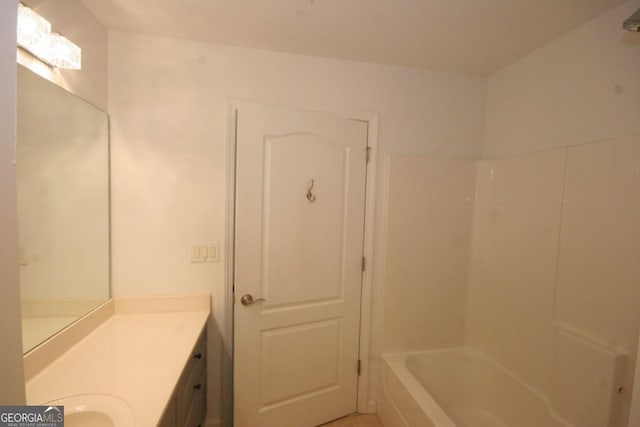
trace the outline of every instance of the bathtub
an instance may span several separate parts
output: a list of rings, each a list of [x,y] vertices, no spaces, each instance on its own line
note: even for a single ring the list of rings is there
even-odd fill
[[[378,413],[385,427],[574,427],[556,414],[545,397],[479,351],[467,348],[455,348],[414,353],[384,355],[381,372],[383,389],[379,401]]]

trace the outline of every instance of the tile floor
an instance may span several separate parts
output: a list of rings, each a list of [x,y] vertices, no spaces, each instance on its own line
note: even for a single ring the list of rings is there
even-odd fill
[[[356,414],[347,416],[323,425],[320,427],[384,427],[380,420],[375,414],[369,415],[361,415]]]

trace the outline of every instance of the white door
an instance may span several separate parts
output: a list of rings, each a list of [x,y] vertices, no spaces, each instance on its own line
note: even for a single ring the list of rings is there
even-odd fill
[[[234,427],[295,427],[314,426],[354,412],[356,408],[365,195],[367,123],[321,114],[243,103],[238,114],[236,169],[236,213],[234,363]]]

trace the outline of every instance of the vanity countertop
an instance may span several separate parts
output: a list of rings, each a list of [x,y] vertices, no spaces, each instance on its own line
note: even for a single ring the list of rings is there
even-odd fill
[[[40,404],[72,395],[97,393],[113,395],[125,400],[133,409],[136,426],[153,426],[158,423],[171,396],[182,371],[209,317],[209,311],[159,312],[143,313],[119,313],[117,309],[115,313],[63,354],[31,378],[26,385],[27,400],[29,404]]]

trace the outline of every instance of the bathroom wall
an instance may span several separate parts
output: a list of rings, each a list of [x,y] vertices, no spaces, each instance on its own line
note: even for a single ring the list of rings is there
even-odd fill
[[[509,156],[558,147],[597,141],[640,133],[638,114],[640,110],[640,80],[637,73],[640,68],[640,39],[638,35],[621,30],[622,22],[640,7],[640,0],[631,0],[574,30],[488,77],[486,117],[483,157],[489,159]]]
[[[226,47],[115,32],[109,34],[109,93],[100,59],[77,76],[95,73],[93,84],[78,83],[71,75],[60,75],[57,80],[113,115],[113,283],[115,296],[200,292],[212,292],[217,322],[224,320],[222,264],[188,264],[190,242],[224,241],[226,186],[226,99],[235,98],[329,110],[380,112],[380,163],[389,154],[467,159],[525,156],[498,161],[489,160],[478,163],[478,214],[475,218],[473,247],[482,244],[502,251],[472,262],[467,340],[491,350],[539,388],[552,389],[551,372],[539,363],[522,363],[519,339],[509,343],[501,334],[488,334],[493,325],[509,337],[518,331],[500,324],[493,309],[526,328],[541,347],[541,364],[552,360],[552,330],[538,331],[527,322],[560,320],[600,337],[624,323],[613,344],[624,347],[630,339],[630,324],[616,314],[606,325],[590,325],[586,310],[595,300],[604,299],[598,309],[607,314],[629,296],[630,289],[621,284],[638,273],[628,268],[637,260],[602,256],[601,243],[612,239],[617,247],[627,248],[636,229],[598,233],[576,260],[567,252],[583,234],[578,228],[572,235],[557,205],[565,184],[559,171],[567,170],[567,198],[571,193],[573,164],[577,180],[600,182],[590,194],[583,195],[578,185],[573,203],[576,215],[604,197],[623,206],[633,188],[633,164],[626,168],[629,188],[619,193],[603,193],[600,183],[623,178],[613,174],[625,159],[617,157],[620,150],[631,150],[627,140],[617,139],[611,146],[528,154],[540,150],[640,134],[640,94],[638,37],[618,31],[622,20],[640,6],[635,0],[587,24],[489,77],[484,131],[484,78]],[[379,169],[377,198],[375,284],[381,298],[383,278],[387,277],[384,340],[393,349],[461,343],[460,310],[448,311],[454,326],[440,336],[409,336],[395,343],[393,333],[403,327],[401,295],[436,296],[451,307],[461,299],[460,275],[455,268],[467,255],[464,250],[468,187],[472,180],[466,163],[392,157],[388,166],[388,221],[384,220],[383,178],[387,167]],[[436,220],[453,209],[460,215],[444,226],[454,234],[456,243],[442,249],[454,259],[434,282],[408,276],[406,271],[413,266],[428,274],[432,259],[427,257],[424,267],[410,248],[421,244],[407,232],[420,216]],[[11,261],[17,259],[16,243],[2,239],[2,324],[16,324],[17,298],[17,279]],[[2,193],[2,236],[14,233],[13,169],[4,160],[0,166]],[[12,2],[1,2],[0,67],[13,67]],[[576,265],[595,259],[598,271],[608,271],[615,280],[592,281],[583,292],[573,274]],[[406,191],[416,178],[450,183],[453,193],[430,196],[426,190],[414,196]],[[433,245],[418,248],[425,254],[435,253],[442,238],[434,228],[414,229],[419,237],[435,238]],[[558,268],[558,307],[538,295],[550,296],[549,274]],[[598,211],[576,220],[590,230],[610,214]],[[444,315],[434,305],[424,314],[416,303],[412,308],[422,323]],[[60,3],[27,2],[49,19]],[[4,123],[0,149],[12,150],[12,123]],[[384,227],[399,231],[385,241],[389,257],[384,263],[380,250]],[[2,95],[0,120],[11,120],[12,102]],[[592,171],[601,178],[580,175],[581,165],[596,159],[599,166]],[[10,92],[16,83],[3,68],[0,90]],[[210,394],[210,409],[218,416],[219,383]],[[524,261],[509,252],[523,233],[534,240],[516,246]],[[416,196],[416,217],[398,208]],[[521,313],[508,305],[521,301],[534,303]],[[20,341],[11,331],[2,331],[3,342]],[[19,397],[20,388],[4,387],[0,392]],[[11,373],[21,372],[12,361],[0,365]],[[611,156],[611,163],[599,169],[601,155]],[[210,380],[216,385],[218,371],[214,360]],[[484,271],[480,263],[495,263],[496,271]],[[559,256],[554,263],[548,250],[554,246]],[[571,301],[574,296],[591,294],[595,298]],[[2,356],[15,356],[9,347],[3,345]],[[513,259],[514,266],[502,267],[504,259]],[[551,201],[537,197],[546,189]],[[614,294],[603,292],[613,282]],[[501,292],[497,301],[485,296]],[[409,260],[402,259],[404,243]],[[508,182],[511,173],[519,182]],[[484,151],[479,147],[484,132]],[[62,31],[74,41],[70,31]]]
[[[18,262],[16,176],[13,161],[15,157],[16,103],[16,26],[17,2],[3,1],[0,5],[0,77],[0,150],[0,237],[0,278],[0,326],[0,376],[2,383],[0,390],[0,405],[24,404],[25,400],[22,355],[22,342],[20,324],[20,300]]]
[[[479,156],[484,104],[484,78],[471,76],[246,49],[116,32],[109,32],[109,107],[112,135],[112,196],[113,292],[115,296],[200,292],[213,293],[214,329],[225,329],[224,284],[224,252],[220,264],[189,264],[189,250],[192,242],[225,242],[228,99],[239,99],[328,111],[379,112],[379,168],[376,204],[376,258],[370,263],[374,276],[374,313],[379,309],[383,264],[381,254],[382,249],[383,211],[384,158],[390,153],[470,159]],[[212,420],[219,417],[220,361],[211,358],[209,412]],[[379,352],[378,314],[374,314],[372,352]],[[219,331],[212,331],[210,345],[219,345]],[[377,388],[373,375],[369,391],[372,399]]]
[[[80,0],[24,0],[23,3],[37,12],[52,24],[52,31],[59,32],[76,44],[82,49],[82,70],[63,70],[50,67],[35,59],[29,54],[21,50],[18,52],[19,62],[38,74],[86,100],[106,112],[107,107],[107,32],[103,25],[93,16]]]
[[[483,350],[547,397],[557,412],[576,426],[625,426],[633,380],[633,369],[640,325],[640,288],[636,285],[640,272],[640,227],[636,221],[640,216],[640,136],[636,136],[551,150],[504,159],[478,162],[477,167],[466,344]],[[614,392],[620,387],[627,391],[620,394]]]
[[[557,321],[587,332],[612,346],[634,353],[638,337],[637,330],[640,325],[640,288],[637,283],[640,276],[640,162],[640,136],[573,147],[569,148],[559,254],[555,316]]]
[[[630,393],[633,387],[633,365],[635,361],[640,327],[640,287],[637,282],[640,275],[640,146],[640,135],[573,147],[568,150],[555,294],[554,325],[578,332],[582,340],[593,344],[573,353],[572,361],[563,364],[562,354],[568,343],[561,333],[556,338],[555,370],[552,385],[552,396],[557,406],[565,406],[578,425],[590,425],[582,417],[589,402],[585,400],[566,401],[567,388],[563,381],[567,372],[600,371],[603,378],[610,369],[607,353],[625,355],[621,372],[615,387],[623,387],[626,391],[616,398],[621,417],[610,425],[626,425]],[[589,390],[588,386],[573,380],[574,384],[571,390]]]
[[[450,166],[440,169],[448,160],[392,157],[388,168],[386,250],[387,258],[383,342],[384,351],[406,351],[464,344],[486,352],[547,397],[556,412],[580,427],[626,426],[640,322],[640,289],[637,285],[640,269],[640,173],[640,79],[640,37],[621,31],[621,22],[640,6],[640,2],[634,0],[592,21],[488,77],[485,133],[482,160],[476,162],[470,182],[475,196],[472,208],[459,204],[452,215],[446,203],[468,193],[456,171]],[[455,243],[469,242],[470,253],[454,249]],[[468,298],[464,310],[455,305]]]
[[[640,36],[622,31],[620,24],[640,6],[635,0],[610,11],[489,77],[483,156],[477,167],[477,200],[474,217],[466,342],[487,352],[548,397],[556,410],[578,426],[625,425],[638,338],[640,294],[637,284],[640,247],[637,223],[640,206],[638,184],[640,137],[640,79]],[[620,385],[627,391],[610,399],[611,391]]]
[[[386,257],[382,351],[387,352],[399,352],[458,346],[463,344],[466,313],[467,284],[469,246],[473,202],[475,189],[474,184],[475,169],[473,160],[456,160],[419,157],[390,156],[387,171],[385,249]]]
[[[553,312],[564,173],[566,154],[564,150],[554,150],[501,160],[477,162],[477,190],[474,211],[471,268],[469,279],[469,307],[466,344],[483,350],[543,393],[549,391]]]

